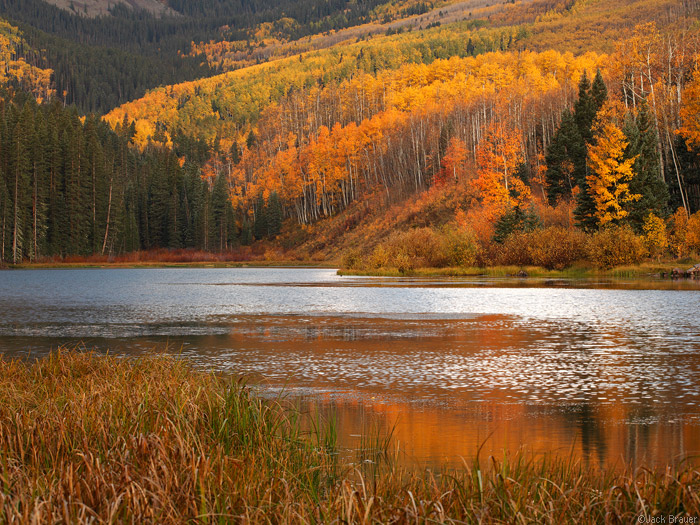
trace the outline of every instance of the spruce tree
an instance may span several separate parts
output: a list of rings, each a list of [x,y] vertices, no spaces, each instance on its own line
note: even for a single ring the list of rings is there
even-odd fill
[[[255,218],[253,226],[253,234],[256,240],[260,240],[267,236],[268,232],[268,220],[267,207],[263,196],[261,193],[256,201],[255,210]]]
[[[275,237],[281,232],[283,216],[282,205],[277,192],[272,192],[267,203],[267,233],[269,237]]]
[[[596,107],[596,103],[591,95],[591,84],[585,71],[584,72],[579,83],[578,99],[574,105],[574,117],[580,134],[586,143],[590,143],[592,136],[592,126],[597,111]]]
[[[213,240],[212,244],[213,248],[220,252],[227,250],[230,244],[231,238],[230,234],[231,224],[229,210],[230,206],[228,186],[225,176],[218,176],[213,187],[211,200],[212,204]]]
[[[26,252],[25,241],[31,232],[30,226],[29,211],[32,163],[31,162],[31,134],[34,122],[34,114],[30,103],[25,103],[14,125],[11,142],[10,159],[10,169],[11,176],[8,184],[11,203],[11,222],[12,240],[11,257],[14,264],[22,260]]]
[[[591,98],[595,108],[596,114],[603,106],[608,98],[608,92],[607,87],[602,77],[601,71],[598,69],[591,87]]]
[[[643,100],[635,119],[630,117],[626,120],[624,131],[629,143],[626,153],[627,158],[636,158],[633,167],[635,175],[630,182],[630,193],[641,195],[641,198],[628,206],[628,221],[637,232],[641,233],[645,218],[651,212],[659,218],[665,215],[669,197],[668,190],[661,177],[657,136],[651,113],[646,101]]]
[[[561,124],[547,150],[545,158],[547,169],[546,173],[547,189],[547,195],[550,205],[556,205],[558,200],[571,198],[574,187],[585,179],[585,160],[586,156],[585,143],[581,136],[573,114],[568,109],[563,111]]]

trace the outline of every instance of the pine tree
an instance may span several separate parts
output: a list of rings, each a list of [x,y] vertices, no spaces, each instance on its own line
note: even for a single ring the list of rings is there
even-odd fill
[[[591,95],[591,84],[585,71],[584,72],[579,83],[578,99],[574,105],[574,116],[579,132],[583,139],[588,145],[592,138],[592,133],[591,129],[597,112],[596,103]]]
[[[579,98],[575,106],[575,118],[580,135],[584,141],[584,151],[583,164],[576,164],[576,175],[579,188],[576,207],[574,211],[574,215],[578,225],[583,229],[589,231],[598,227],[597,212],[597,204],[594,196],[595,190],[589,187],[591,172],[587,159],[590,152],[590,147],[593,142],[593,126],[596,116],[603,106],[607,98],[607,90],[599,70],[594,80],[594,86],[591,86],[586,74],[583,75],[579,85]]]
[[[228,185],[225,176],[219,176],[215,181],[212,192],[212,210],[213,236],[213,247],[220,252],[227,250],[230,246],[232,237],[231,232],[233,226],[231,223],[232,215],[230,211],[231,206],[229,197]]]
[[[267,225],[267,232],[269,237],[275,237],[281,232],[283,215],[281,203],[277,192],[272,192],[267,203],[267,216],[268,220]]]
[[[585,143],[579,132],[574,115],[568,110],[564,110],[560,126],[547,150],[545,158],[547,169],[545,174],[547,185],[547,195],[550,205],[556,205],[558,200],[571,198],[574,189],[585,177],[585,164],[586,154]]]
[[[11,255],[13,263],[17,263],[22,260],[26,251],[25,244],[26,236],[31,233],[29,215],[28,211],[30,199],[31,175],[32,170],[31,155],[31,133],[33,129],[34,117],[31,103],[27,102],[23,106],[22,110],[18,117],[12,134],[10,160],[11,177],[9,186],[11,203],[12,241]]]
[[[595,108],[596,114],[603,106],[608,98],[608,92],[607,87],[602,77],[600,69],[598,69],[591,87],[590,95]]]
[[[500,218],[496,224],[493,240],[498,243],[502,243],[512,234],[518,232],[531,232],[541,227],[541,221],[532,208],[524,212],[518,205],[507,212]]]
[[[657,135],[652,115],[646,101],[643,100],[635,119],[628,116],[625,125],[624,132],[629,143],[626,152],[626,158],[635,158],[633,168],[635,175],[630,182],[630,191],[634,194],[639,194],[641,198],[628,204],[628,221],[637,232],[641,233],[645,220],[649,213],[660,217],[665,215],[669,197],[668,190],[661,177]]]
[[[267,207],[263,195],[261,194],[256,201],[255,210],[255,217],[253,225],[253,234],[256,240],[260,240],[267,236],[268,230],[268,220]]]

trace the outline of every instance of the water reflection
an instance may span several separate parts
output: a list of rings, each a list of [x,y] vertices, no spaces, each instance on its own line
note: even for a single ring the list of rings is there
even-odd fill
[[[641,290],[558,286],[529,288],[507,282],[510,287],[496,288],[493,281],[474,280],[450,281],[352,279],[337,277],[331,270],[178,270],[147,270],[0,272],[0,351],[8,355],[41,355],[60,344],[83,342],[86,346],[131,355],[167,348],[203,368],[248,375],[268,395],[284,394],[338,416],[341,443],[352,448],[358,433],[372,420],[387,430],[395,426],[394,436],[412,462],[457,464],[483,446],[483,452],[497,455],[523,447],[535,453],[573,454],[596,466],[625,461],[663,465],[700,451],[700,390],[696,387],[700,369],[699,291]]]

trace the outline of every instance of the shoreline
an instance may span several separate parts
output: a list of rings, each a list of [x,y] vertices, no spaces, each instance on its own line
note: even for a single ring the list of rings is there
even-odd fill
[[[517,278],[525,280],[532,278],[570,279],[590,279],[605,278],[647,280],[673,280],[670,275],[674,268],[679,268],[684,271],[688,269],[688,262],[661,262],[602,269],[589,266],[575,266],[561,270],[549,270],[543,267],[529,266],[450,267],[442,268],[429,267],[406,270],[401,270],[394,268],[381,268],[370,270],[350,269],[342,268],[338,269],[338,275],[349,276],[400,277],[484,277]],[[674,281],[694,281],[689,277],[678,277]],[[665,279],[660,276],[665,273]]]
[[[304,261],[208,261],[182,262],[151,261],[124,262],[41,262],[8,264],[4,266],[0,266],[0,270],[22,270],[45,269],[128,269],[151,268],[296,268],[322,268],[331,269],[339,267],[326,262]]]

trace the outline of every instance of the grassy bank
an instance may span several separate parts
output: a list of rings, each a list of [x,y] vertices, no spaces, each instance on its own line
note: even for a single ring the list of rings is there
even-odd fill
[[[669,274],[675,268],[687,269],[691,264],[687,262],[670,261],[672,262],[646,263],[635,265],[622,266],[610,269],[602,269],[589,266],[576,265],[562,270],[551,270],[538,266],[518,266],[514,265],[504,266],[473,267],[417,268],[406,270],[402,270],[395,268],[358,269],[342,269],[338,270],[339,275],[402,277],[408,276],[413,277],[520,277],[575,279],[596,278],[617,278],[642,279],[657,278],[663,273]]]
[[[392,523],[464,521],[470,523],[627,523],[641,515],[699,516],[700,512],[700,471],[687,467],[679,471],[611,473],[590,472],[577,462],[566,460],[531,461],[522,456],[470,463],[461,471],[438,473],[405,469],[389,458],[386,444],[376,438],[353,464],[338,458],[333,422],[312,426],[312,432],[302,432],[301,415],[289,407],[255,398],[236,381],[192,370],[184,362],[161,356],[129,360],[63,351],[32,363],[0,360],[0,510],[3,522],[149,522],[153,523],[212,522],[333,522]]]

